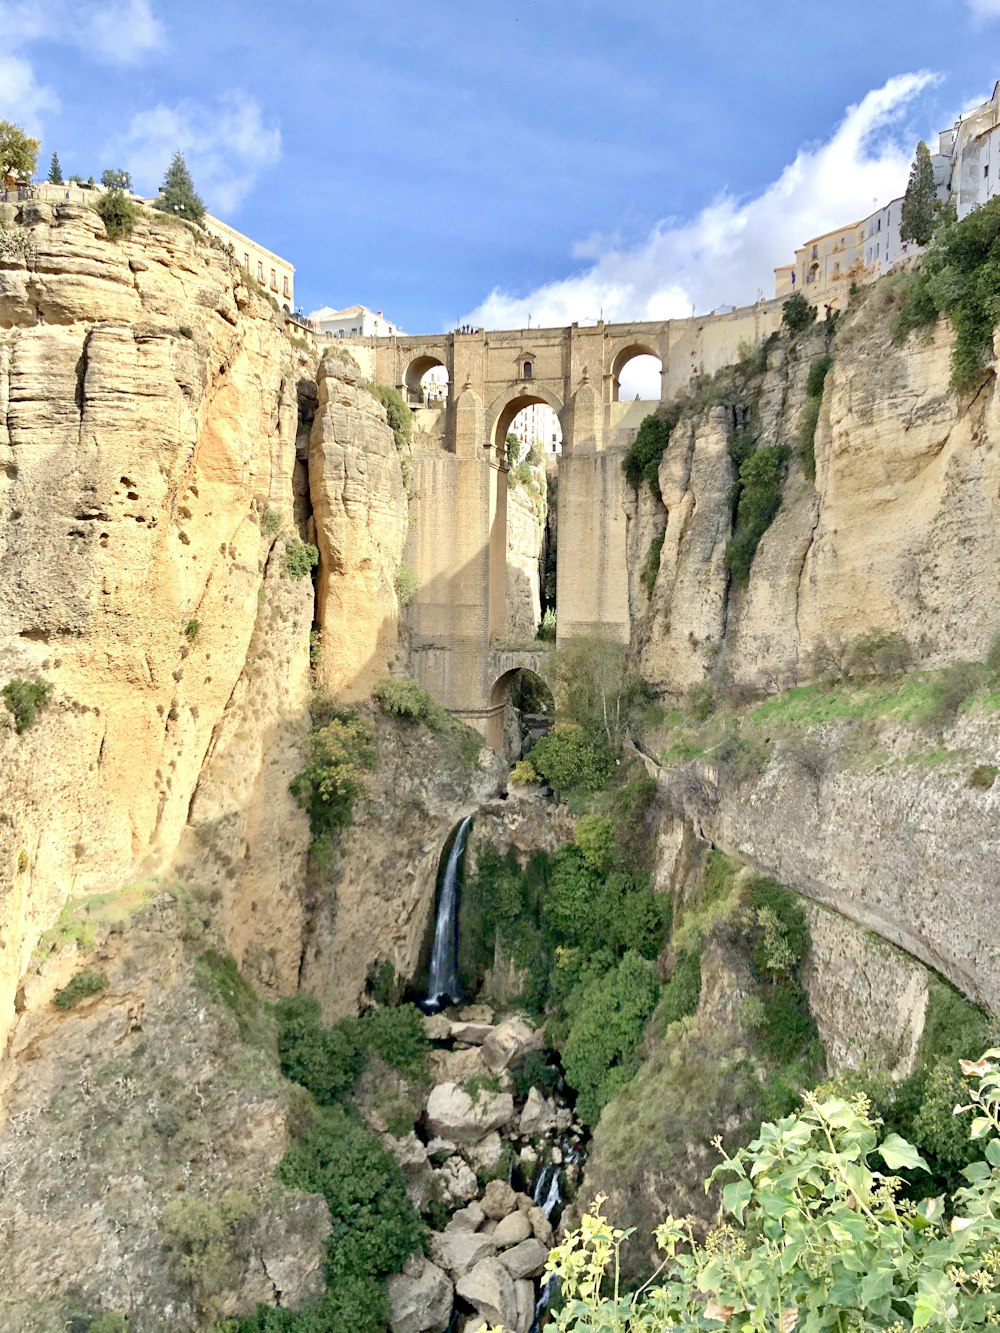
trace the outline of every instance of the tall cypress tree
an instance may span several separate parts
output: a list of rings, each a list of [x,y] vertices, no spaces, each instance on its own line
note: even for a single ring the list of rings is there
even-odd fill
[[[936,196],[933,168],[929,151],[925,142],[921,140],[918,144],[902,206],[900,232],[902,241],[912,241],[921,246],[926,245],[934,231],[937,223]]]
[[[50,184],[59,185],[65,184],[57,152],[53,152],[52,155],[47,179]]]
[[[155,208],[165,212],[172,213],[189,221],[200,223],[206,211],[203,202],[196,192],[189,172],[182,154],[177,150],[166,173],[160,196],[154,203]]]

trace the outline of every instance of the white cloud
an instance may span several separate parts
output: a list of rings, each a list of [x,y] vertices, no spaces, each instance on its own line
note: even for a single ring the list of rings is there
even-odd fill
[[[9,49],[43,41],[76,46],[85,55],[105,63],[132,65],[149,53],[165,46],[164,28],[152,11],[150,0],[48,0],[43,4],[36,0],[0,0],[0,30]]]
[[[493,328],[518,328],[528,324],[558,326],[603,315],[605,320],[665,319],[755,299],[759,288],[772,295],[774,265],[790,261],[796,248],[809,237],[863,217],[904,190],[915,143],[898,139],[898,121],[906,104],[935,78],[923,72],[895,77],[851,107],[827,143],[802,149],[774,182],[749,201],[723,194],[690,221],[661,220],[644,240],[631,247],[591,236],[574,247],[574,257],[592,260],[587,268],[521,296],[496,289],[462,321]]]
[[[58,108],[58,100],[53,91],[36,82],[33,69],[29,62],[17,56],[0,54],[0,118],[14,119],[33,135],[40,131],[42,113]]]
[[[105,147],[104,156],[130,171],[137,189],[154,195],[175,151],[182,151],[196,186],[211,211],[225,215],[234,211],[254,184],[260,171],[275,164],[281,156],[281,135],[279,127],[265,124],[258,103],[240,90],[224,94],[210,104],[185,100],[173,106],[161,104],[133,116],[124,133]]]
[[[969,7],[974,18],[984,21],[988,21],[1000,17],[1000,0],[968,0]]]

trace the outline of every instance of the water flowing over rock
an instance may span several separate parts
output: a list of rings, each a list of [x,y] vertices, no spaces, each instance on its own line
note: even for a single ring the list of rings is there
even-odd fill
[[[461,999],[458,975],[458,916],[461,879],[461,868],[472,818],[469,814],[459,825],[441,872],[438,891],[438,901],[426,1004],[436,1006],[449,1002],[456,1003]]]

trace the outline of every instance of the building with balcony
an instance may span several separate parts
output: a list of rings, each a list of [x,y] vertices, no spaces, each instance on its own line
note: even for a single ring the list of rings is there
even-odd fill
[[[354,305],[337,311],[330,307],[324,307],[311,313],[308,319],[319,332],[336,338],[355,337],[389,337],[401,334],[402,330],[384,316],[382,310],[372,311],[362,305]]]

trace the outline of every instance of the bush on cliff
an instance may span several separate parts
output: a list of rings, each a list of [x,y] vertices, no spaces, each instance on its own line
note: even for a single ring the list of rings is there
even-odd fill
[[[312,836],[312,855],[322,864],[332,853],[333,834],[351,825],[355,801],[365,788],[367,775],[378,763],[370,729],[362,719],[352,712],[334,712],[328,721],[311,732],[307,740],[308,765],[290,782],[290,790],[300,806],[308,812]]]
[[[672,431],[679,417],[679,409],[673,405],[668,409],[660,409],[644,418],[639,427],[635,439],[629,447],[622,463],[629,484],[638,489],[644,480],[656,498],[661,498],[658,477],[659,466],[668,445]]]
[[[383,677],[374,687],[373,696],[385,714],[424,724],[434,731],[441,731],[447,724],[449,715],[446,709],[427,691],[411,680],[404,680],[392,677]]]
[[[749,578],[751,566],[758,544],[780,508],[785,468],[790,451],[786,445],[770,445],[759,448],[741,464],[736,489],[736,517],[734,533],[726,547],[725,562],[736,583],[745,583]]]
[[[46,708],[51,700],[52,688],[51,684],[39,678],[32,680],[13,678],[3,689],[0,694],[13,717],[16,734],[21,734],[32,727],[37,719],[38,714]]]
[[[109,240],[115,241],[132,234],[141,212],[140,206],[121,190],[116,188],[109,190],[98,198],[94,206],[104,225]]]
[[[579,790],[595,792],[603,788],[614,771],[616,764],[615,755],[603,738],[574,723],[559,723],[535,744],[530,753],[531,767],[556,791],[563,794]]]

